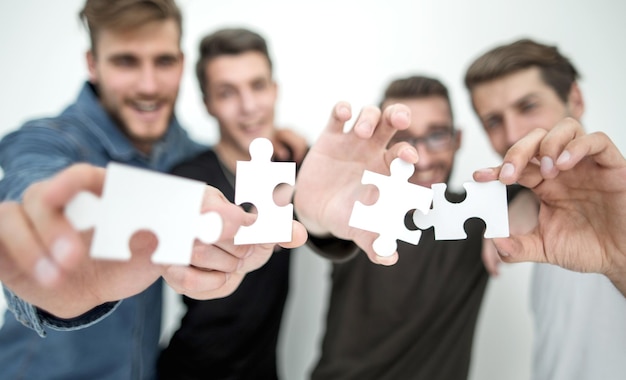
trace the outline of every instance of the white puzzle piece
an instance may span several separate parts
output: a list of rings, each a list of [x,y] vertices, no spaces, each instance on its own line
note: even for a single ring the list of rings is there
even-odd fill
[[[463,185],[466,190],[466,197],[464,201],[459,203],[451,203],[446,199],[445,194],[447,187],[445,183],[432,184],[433,196],[433,208],[426,213],[415,212],[413,216],[414,224],[421,229],[426,229],[434,226],[435,240],[458,240],[468,238],[464,229],[464,224],[467,219],[474,217],[482,219],[486,223],[485,238],[508,237],[509,231],[506,186],[498,181],[481,183],[475,182],[468,182]]]
[[[397,250],[397,239],[413,244],[418,244],[422,231],[407,229],[405,223],[405,215],[411,210],[417,209],[427,213],[432,200],[432,191],[433,190],[407,182],[414,172],[414,165],[397,158],[390,165],[390,176],[380,174],[366,170],[363,174],[362,183],[375,185],[378,189],[379,195],[377,202],[369,206],[357,201],[354,205],[349,222],[349,226],[369,231],[379,233],[379,237],[373,242],[373,249],[380,256],[390,256]]]
[[[247,244],[274,243],[287,242],[292,240],[293,205],[278,206],[274,203],[273,194],[277,185],[284,183],[294,186],[296,168],[294,162],[272,162],[273,148],[271,141],[264,138],[256,138],[250,145],[249,149],[251,156],[251,161],[237,161],[236,173],[235,204],[251,203],[257,210],[257,219],[252,225],[240,227],[235,236],[234,241],[236,245]]]
[[[80,192],[67,206],[64,213],[76,229],[82,230],[95,227],[93,239],[90,250],[92,257],[101,259],[130,260],[129,240],[138,230],[149,230],[158,237],[158,245],[152,256],[153,263],[189,265],[191,259],[194,239],[198,238],[205,243],[210,244],[218,240],[222,230],[222,219],[217,212],[201,213],[202,203],[206,185],[202,182],[132,167],[116,163],[110,163],[107,167],[106,177],[101,199],[88,192]]]

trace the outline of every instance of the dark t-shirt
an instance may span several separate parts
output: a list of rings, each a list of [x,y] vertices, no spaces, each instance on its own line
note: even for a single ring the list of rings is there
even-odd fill
[[[481,257],[484,223],[477,219],[470,219],[465,223],[468,240],[446,241],[435,241],[432,228],[425,230],[417,246],[398,241],[399,262],[389,267],[371,263],[364,252],[360,252],[350,260],[333,263],[331,295],[321,358],[312,374],[312,379],[404,380],[413,379],[434,380],[467,379],[476,320],[488,279]],[[457,194],[447,198],[454,201],[461,201],[464,197]]]
[[[274,253],[268,262],[258,270],[248,273],[236,291],[226,298],[204,301],[183,297],[187,310],[180,327],[173,336],[168,346],[162,353],[158,363],[159,379],[277,379],[276,358],[276,350],[278,335],[289,284],[289,267],[290,255],[288,250],[281,249]],[[234,201],[233,175],[225,172],[213,151],[207,151],[189,161],[174,168],[173,174],[205,182],[221,190],[230,201]]]

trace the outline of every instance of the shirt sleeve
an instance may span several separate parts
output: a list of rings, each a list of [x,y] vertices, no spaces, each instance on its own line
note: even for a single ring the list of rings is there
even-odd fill
[[[354,242],[348,240],[344,240],[334,237],[325,237],[323,238],[310,235],[307,241],[307,245],[317,254],[334,262],[343,262],[352,259],[360,250]]]
[[[20,129],[5,136],[0,142],[0,162],[4,175],[0,183],[0,200],[4,201],[9,200],[20,201],[26,188],[33,183],[50,177],[74,163],[81,162],[81,151],[74,137],[53,128],[42,121],[28,123]]]
[[[0,164],[5,175],[0,182],[0,201],[21,201],[25,189],[33,183],[50,177],[74,163],[81,161],[82,153],[80,147],[74,137],[55,128],[53,119],[43,119],[38,121],[25,124],[22,128],[5,136],[0,142]],[[70,320],[59,319],[20,298],[9,289],[3,286],[8,308],[21,323],[32,329],[41,336],[45,336],[45,327],[61,330],[72,330],[87,327],[99,321],[114,311],[117,306],[117,302],[101,305],[78,317]]]
[[[9,289],[3,286],[4,293],[7,303],[7,307],[14,315],[17,320],[25,326],[35,331],[41,337],[46,337],[45,327],[62,331],[76,330],[88,327],[96,323],[110,315],[119,305],[121,301],[105,303],[96,307],[80,316],[69,319],[65,319],[59,318],[23,300],[17,296]]]

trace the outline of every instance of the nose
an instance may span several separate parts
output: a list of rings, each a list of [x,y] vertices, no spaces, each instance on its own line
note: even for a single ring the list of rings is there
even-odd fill
[[[253,92],[252,91],[248,91],[247,90],[241,92],[240,96],[241,108],[243,113],[251,113],[256,110],[258,102]]]
[[[139,90],[141,94],[145,94],[150,95],[156,93],[158,88],[158,83],[157,72],[152,65],[144,65],[141,69],[139,76]]]
[[[505,117],[505,128],[506,140],[508,147],[513,145],[533,129],[533,127],[512,115]]]
[[[423,142],[421,142],[414,145],[418,153],[418,157],[419,157],[416,167],[418,169],[427,168],[431,165],[432,159],[431,154],[428,150]]]

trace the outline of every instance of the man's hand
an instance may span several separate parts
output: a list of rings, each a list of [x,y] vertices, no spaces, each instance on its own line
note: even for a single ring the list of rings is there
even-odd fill
[[[224,225],[221,240],[213,244],[204,244],[196,239],[190,266],[166,266],[163,273],[163,277],[174,290],[195,299],[208,299],[221,298],[229,295],[235,291],[247,273],[256,270],[266,263],[274,252],[275,244],[234,245],[233,238],[240,226],[253,224],[257,215],[243,212],[241,208],[230,203],[219,190],[208,186],[203,207],[203,212],[216,211],[221,215]],[[307,232],[301,223],[293,221],[292,241],[278,244],[285,248],[295,248],[304,244],[307,239]]]
[[[78,192],[85,190],[99,195],[104,184],[105,170],[80,163],[67,169],[51,179],[33,184],[25,192],[22,203],[6,202],[0,204],[0,281],[21,298],[61,318],[75,317],[103,303],[127,298],[144,290],[162,275],[175,288],[193,297],[202,299],[223,297],[234,291],[246,273],[263,265],[272,253],[273,245],[233,246],[232,240],[239,226],[251,224],[255,218],[227,200],[217,189],[207,187],[202,211],[217,211],[222,216],[224,227],[219,242],[209,245],[196,241],[191,266],[167,266],[153,264],[150,259],[158,240],[149,232],[137,232],[130,241],[131,257],[129,261],[108,261],[91,259],[88,254],[91,232],[80,233],[74,230],[64,215],[64,207]],[[303,226],[294,221],[293,241],[283,245],[294,248],[306,242],[306,232]]]
[[[382,173],[389,173],[389,165],[397,156],[410,163],[417,162],[417,151],[407,143],[398,143],[388,150],[387,146],[395,131],[408,128],[410,120],[410,110],[406,106],[398,104],[387,107],[382,113],[377,107],[364,107],[350,131],[344,132],[345,123],[352,117],[351,106],[345,102],[339,102],[334,108],[327,126],[310,150],[303,163],[296,181],[294,204],[297,216],[311,234],[321,236],[330,235],[347,240],[352,240],[365,251],[373,262],[388,265],[394,264],[397,260],[397,253],[388,257],[377,256],[373,250],[372,245],[378,234],[350,227],[348,223],[354,202],[358,200],[366,204],[375,203],[377,192],[370,187],[362,185],[361,180],[364,169]]]
[[[536,227],[538,216],[538,201],[532,192],[527,190],[521,190],[508,205],[509,229],[511,235],[520,235],[528,233]],[[501,262],[497,249],[491,239],[484,239],[483,245],[482,256],[483,262],[488,272],[494,277],[499,275],[499,271],[498,267]]]
[[[517,182],[533,191],[540,201],[537,227],[527,234],[514,235],[504,239],[494,239],[503,261],[512,262],[530,261],[551,263],[575,271],[605,273],[622,292],[626,295],[626,160],[609,138],[602,132],[586,134],[577,121],[567,118],[550,131],[538,129],[517,142],[507,153],[501,166],[474,172],[474,178],[479,181],[499,180],[506,184]]]

